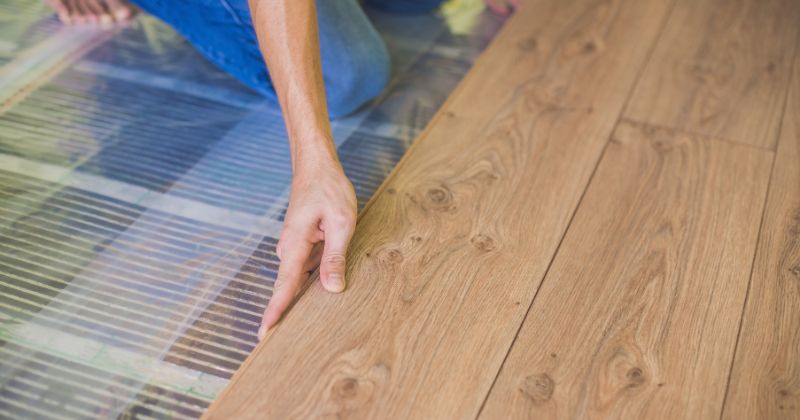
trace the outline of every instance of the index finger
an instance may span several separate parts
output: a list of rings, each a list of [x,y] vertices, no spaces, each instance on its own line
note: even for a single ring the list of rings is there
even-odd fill
[[[282,259],[280,264],[273,294],[265,310],[258,336],[260,340],[269,328],[275,325],[292,302],[304,279],[307,275],[305,268],[305,262],[311,254],[313,244],[306,239],[290,240],[283,242]]]

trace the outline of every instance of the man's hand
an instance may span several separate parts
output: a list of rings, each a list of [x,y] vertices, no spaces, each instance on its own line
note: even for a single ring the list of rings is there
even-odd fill
[[[331,132],[320,59],[315,0],[249,0],[252,19],[263,55],[268,65],[271,81],[277,93],[286,124],[291,154],[293,177],[289,204],[277,250],[281,262],[273,295],[265,311],[258,336],[262,340],[267,330],[275,325],[292,302],[303,283],[319,263],[321,250],[320,276],[322,284],[327,290],[337,293],[345,289],[345,256],[356,220],[356,199],[352,185],[346,177],[338,160]]]
[[[321,283],[328,292],[339,293],[345,289],[345,262],[347,248],[355,226],[357,207],[353,186],[345,175],[335,155],[331,157],[322,152],[322,156],[311,158],[305,156],[297,164],[283,230],[277,246],[277,254],[281,261],[273,295],[265,311],[259,333],[259,339],[263,338],[266,331],[277,323],[313,270],[319,265]]]

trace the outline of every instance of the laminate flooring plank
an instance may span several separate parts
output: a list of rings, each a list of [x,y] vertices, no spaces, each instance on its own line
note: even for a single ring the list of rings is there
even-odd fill
[[[635,120],[768,148],[774,148],[791,70],[792,55],[800,26],[800,2],[793,0],[678,0],[655,50],[625,112],[625,116]]]
[[[623,122],[618,126],[591,183],[483,409],[480,418],[629,418],[652,419],[719,418],[755,249],[772,160],[771,150],[704,138],[694,138],[676,131]]]
[[[317,283],[309,288],[274,331],[257,347],[209,411],[207,418],[305,418],[323,416],[386,418],[468,418],[477,415],[609,137],[671,7],[671,1],[609,0],[535,0],[522,5],[474,66],[361,215],[350,249],[347,292],[339,295],[326,294]]]
[[[782,126],[753,273],[723,417],[730,419],[761,419],[800,418],[800,59],[796,59],[793,81]]]

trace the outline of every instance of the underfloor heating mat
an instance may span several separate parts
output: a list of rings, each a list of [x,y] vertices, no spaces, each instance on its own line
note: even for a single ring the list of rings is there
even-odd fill
[[[281,229],[290,181],[290,164],[285,131],[278,108],[208,63],[169,27],[144,14],[123,28],[63,27],[41,1],[0,0],[0,418],[161,418],[191,419],[200,417],[256,344],[256,331],[276,275],[275,243]],[[502,25],[504,19],[487,12],[480,0],[451,0],[435,13],[421,16],[392,15],[368,11],[389,47],[393,62],[393,79],[385,95],[357,114],[332,122],[340,158],[363,206]]]

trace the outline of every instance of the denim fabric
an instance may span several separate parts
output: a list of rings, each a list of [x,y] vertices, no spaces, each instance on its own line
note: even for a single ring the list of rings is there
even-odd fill
[[[445,0],[364,0],[364,3],[372,7],[388,12],[409,14],[424,13],[430,12],[437,8]]]
[[[357,0],[316,0],[319,27],[322,67],[330,116],[334,118],[348,114],[375,97],[384,89],[390,77],[389,55],[383,41],[365,14]],[[132,0],[138,7],[162,20],[181,34],[201,53],[216,65],[256,91],[273,100],[278,100],[260,51],[246,0],[198,0],[191,2],[171,0]],[[403,13],[423,13],[434,9],[444,0],[365,0],[368,5],[387,11]]]

